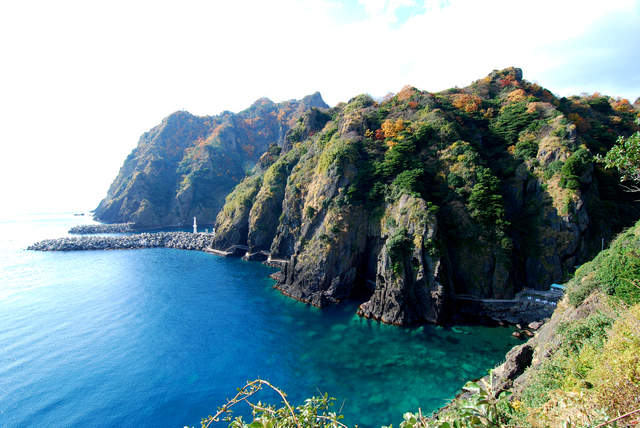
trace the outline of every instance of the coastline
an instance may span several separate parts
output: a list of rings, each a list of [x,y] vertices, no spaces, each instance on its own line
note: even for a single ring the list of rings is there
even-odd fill
[[[44,240],[30,246],[26,249],[33,251],[80,251],[153,248],[159,247],[200,251],[206,251],[211,242],[213,235],[202,233],[194,234],[190,232],[159,232],[157,233],[140,233],[124,236],[93,236],[71,237]],[[281,275],[281,272],[275,272],[272,277]]]

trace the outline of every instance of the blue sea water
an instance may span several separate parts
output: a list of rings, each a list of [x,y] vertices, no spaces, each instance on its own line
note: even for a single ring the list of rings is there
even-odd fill
[[[424,414],[443,405],[469,380],[485,375],[487,369],[500,362],[515,343],[508,328],[464,327],[461,332],[431,325],[397,327],[359,318],[355,313],[359,301],[348,301],[319,310],[281,295],[267,276],[275,270],[255,262],[221,258],[206,253],[168,249],[52,253],[25,251],[27,245],[43,239],[65,236],[72,225],[93,223],[90,218],[63,214],[0,216],[0,427],[170,427],[199,426],[201,418],[211,414],[249,380],[263,378],[284,390],[294,405],[322,391],[337,399],[336,410],[341,407],[348,426],[378,427],[392,423],[397,426],[404,412],[422,410]],[[278,396],[266,392],[257,399],[278,403]],[[245,406],[236,414],[249,414]]]

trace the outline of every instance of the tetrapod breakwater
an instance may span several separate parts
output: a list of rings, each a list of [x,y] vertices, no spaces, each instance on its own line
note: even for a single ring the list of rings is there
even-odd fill
[[[160,247],[203,251],[210,246],[214,235],[203,233],[175,232],[159,232],[157,233],[143,233],[121,236],[94,236],[66,237],[54,239],[49,239],[38,242],[28,247],[27,250],[40,251],[71,251],[94,250],[113,250],[128,249],[155,248]]]
[[[117,233],[124,233],[133,231],[132,227],[132,223],[117,223],[113,224],[104,224],[84,225],[80,225],[72,227],[68,232],[70,234],[77,234],[81,235],[86,234],[94,234]]]

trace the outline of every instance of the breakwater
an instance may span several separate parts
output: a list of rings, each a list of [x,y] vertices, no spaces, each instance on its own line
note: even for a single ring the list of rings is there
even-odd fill
[[[158,247],[191,250],[198,250],[202,251],[209,247],[213,239],[213,234],[181,232],[159,232],[157,233],[144,233],[122,236],[93,236],[67,237],[43,240],[28,247],[27,250],[40,251],[71,251],[94,250],[108,250],[154,248]]]
[[[115,224],[107,224],[85,225],[81,225],[75,226],[69,229],[68,234],[91,234],[114,233],[118,233],[133,232],[132,223],[117,223]]]

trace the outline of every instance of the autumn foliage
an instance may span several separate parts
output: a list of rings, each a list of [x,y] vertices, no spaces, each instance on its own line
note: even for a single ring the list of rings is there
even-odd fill
[[[404,130],[406,126],[403,120],[399,118],[395,122],[391,120],[387,119],[382,123],[381,128],[386,138],[392,138],[397,136],[400,132]]]
[[[517,89],[513,91],[507,96],[508,100],[512,102],[520,102],[526,100],[527,96],[524,90],[522,89]]]
[[[415,88],[409,85],[405,85],[397,95],[398,102],[399,101],[406,101],[410,99],[415,93],[416,92]]]
[[[458,94],[454,96],[452,103],[455,107],[463,110],[469,113],[478,111],[482,103],[482,101],[478,96],[466,94]]]

